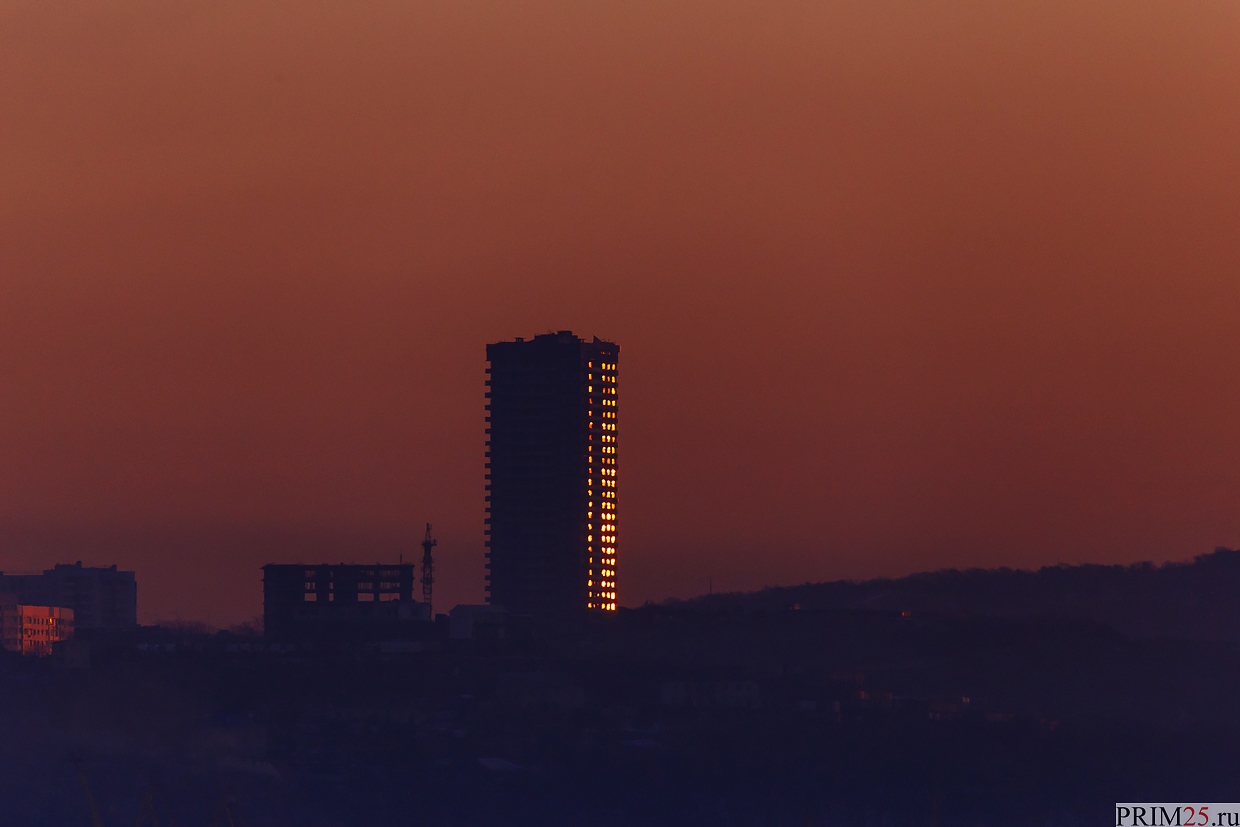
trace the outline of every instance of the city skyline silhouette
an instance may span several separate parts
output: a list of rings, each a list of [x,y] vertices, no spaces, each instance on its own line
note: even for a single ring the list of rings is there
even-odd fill
[[[719,591],[956,567],[1185,560],[1217,546],[1240,547],[1240,442],[1235,427],[1240,250],[1236,244],[1239,54],[1233,8],[1224,4],[886,4],[519,3],[484,7],[368,2],[314,12],[283,2],[172,13],[145,2],[60,12],[27,3],[0,12],[16,37],[0,57],[3,127],[0,199],[0,570],[32,570],[80,559],[141,572],[144,618],[242,622],[260,611],[259,566],[289,560],[376,562],[416,553],[423,523],[437,525],[443,600],[482,600],[484,343],[568,328],[626,343],[626,563],[621,605]]]

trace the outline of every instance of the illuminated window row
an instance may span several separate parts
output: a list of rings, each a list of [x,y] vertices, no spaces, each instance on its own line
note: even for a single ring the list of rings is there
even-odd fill
[[[595,480],[592,467],[588,484],[590,544],[589,548],[590,558],[588,606],[593,609],[616,611],[615,533],[616,529],[615,498],[615,444],[617,395],[616,363],[604,361],[597,364],[589,363],[588,390],[593,396],[589,413],[591,429],[595,418],[602,420],[596,430],[603,431],[597,464],[592,455],[588,460],[589,465],[598,467],[599,479]],[[594,520],[596,516],[602,520],[598,524],[598,547],[594,545]],[[594,501],[596,487],[603,489],[597,492],[599,499],[597,516]]]

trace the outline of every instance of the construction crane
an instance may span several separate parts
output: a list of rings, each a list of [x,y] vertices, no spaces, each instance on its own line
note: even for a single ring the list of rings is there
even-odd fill
[[[424,601],[430,610],[432,602],[432,594],[434,582],[432,548],[436,546],[437,542],[433,537],[431,524],[427,523],[422,547],[424,552],[421,564],[422,588]],[[433,620],[433,609],[431,615]]]

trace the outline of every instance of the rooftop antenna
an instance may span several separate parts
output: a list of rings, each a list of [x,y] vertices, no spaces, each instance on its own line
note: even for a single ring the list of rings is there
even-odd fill
[[[424,601],[430,609],[432,602],[432,595],[434,578],[433,573],[434,567],[432,553],[432,548],[436,546],[437,542],[433,537],[431,524],[427,523],[422,547],[424,552],[421,565],[422,577],[422,589]]]

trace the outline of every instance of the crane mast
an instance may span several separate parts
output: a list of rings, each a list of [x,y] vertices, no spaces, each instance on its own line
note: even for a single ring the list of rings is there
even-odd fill
[[[433,537],[431,524],[427,523],[422,547],[424,552],[421,564],[422,589],[424,601],[430,609],[432,602],[434,576],[433,572],[434,568],[432,552],[432,548],[436,546],[437,542]],[[434,617],[432,609],[431,617]]]

